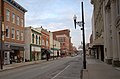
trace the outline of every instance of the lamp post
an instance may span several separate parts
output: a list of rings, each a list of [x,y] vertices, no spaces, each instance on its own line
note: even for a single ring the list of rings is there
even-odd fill
[[[1,26],[0,31],[1,35],[0,33],[0,37],[1,45],[0,43],[1,47],[0,49],[1,49],[0,55],[0,59],[1,71],[3,68],[3,49],[2,45],[3,47],[2,43],[3,45],[2,40],[2,17],[0,17],[0,28]]]
[[[2,28],[2,22],[4,19],[4,17],[2,17],[3,13],[3,7],[4,9],[3,4],[3,2],[5,1],[1,0],[1,7],[0,8],[1,8],[0,21],[0,35],[1,47],[0,57],[0,61],[1,69],[3,69],[3,44],[2,37],[3,33]]]
[[[81,5],[82,9],[82,21],[78,21],[77,23],[77,20],[76,22],[77,18],[75,14],[73,18],[74,20],[75,30],[76,28],[76,23],[78,26],[82,26],[81,31],[82,29],[83,37],[83,66],[85,70],[86,68],[86,57],[85,44],[85,39],[84,26],[84,13],[83,6],[83,2],[81,2],[82,7]]]

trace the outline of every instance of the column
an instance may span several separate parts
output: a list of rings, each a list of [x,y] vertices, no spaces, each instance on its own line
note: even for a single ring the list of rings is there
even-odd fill
[[[103,10],[104,14],[103,12],[104,16],[104,42],[105,56],[105,62],[109,64],[112,64],[112,48],[111,45],[112,47],[111,43],[112,44],[110,32],[111,28],[110,29],[111,23],[111,15],[110,10],[111,12],[110,5],[111,4],[107,4],[104,8],[103,6]]]
[[[116,0],[111,0],[111,21],[112,25],[111,23],[112,34],[112,38],[113,52],[113,65],[116,66],[119,64],[118,51],[118,46],[117,42],[118,44],[117,35],[117,30],[115,25],[116,13]]]

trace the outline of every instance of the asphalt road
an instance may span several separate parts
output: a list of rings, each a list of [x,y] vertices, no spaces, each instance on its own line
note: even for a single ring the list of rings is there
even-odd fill
[[[68,57],[56,59],[57,60],[45,62],[33,65],[30,65],[14,69],[1,72],[0,73],[0,79],[80,79],[80,74],[81,74],[80,72],[82,68],[82,60],[80,56],[78,55],[79,56],[72,57]]]

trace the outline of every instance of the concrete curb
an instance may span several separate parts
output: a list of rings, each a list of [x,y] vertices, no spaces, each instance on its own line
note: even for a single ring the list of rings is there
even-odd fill
[[[116,70],[120,71],[120,67],[115,67]]]
[[[5,68],[2,70],[0,70],[0,72],[5,71],[6,71],[18,68],[30,65],[39,64],[35,62],[27,64],[20,63],[24,65],[21,65],[13,67]],[[27,63],[27,62],[26,61],[26,63]],[[39,61],[39,63],[40,63],[40,62]]]
[[[2,71],[1,69],[0,72],[6,71],[18,68],[30,65],[33,65],[45,62],[49,62],[45,60],[40,60],[42,61],[38,60],[40,61],[28,62],[24,62],[20,64],[19,62],[20,65],[8,68],[5,69],[5,67]],[[49,61],[53,61],[51,58]]]

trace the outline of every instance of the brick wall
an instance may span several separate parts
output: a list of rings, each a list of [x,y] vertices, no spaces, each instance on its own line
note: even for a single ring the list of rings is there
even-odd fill
[[[21,37],[21,31],[23,31],[23,34],[24,32],[24,26],[21,26],[21,20],[22,18],[24,23],[24,12],[23,12],[16,8],[5,2],[4,3],[4,27],[5,25],[4,29],[6,29],[6,26],[8,26],[10,30],[10,37],[8,38],[5,37],[5,41],[7,42],[20,43],[24,44],[24,40],[22,41],[20,36],[20,40],[17,40],[16,38],[17,34],[16,36],[16,30],[19,30],[19,34]],[[7,8],[10,12],[10,21],[6,21],[6,10]],[[14,27],[15,33],[15,39],[12,39],[12,36],[11,38],[12,34],[12,30],[11,32],[12,27]],[[15,24],[12,23],[12,13],[16,14],[15,15]],[[20,25],[17,25],[16,20],[17,20],[16,17],[19,16],[20,20]],[[24,37],[24,33],[23,35],[23,37]],[[25,39],[26,39],[26,38],[25,37]]]
[[[70,48],[70,42],[71,44],[70,35],[70,30],[66,29],[64,30],[54,31],[53,34],[53,39],[56,40],[57,40],[56,36],[59,35],[65,35],[64,39],[65,39],[64,45],[59,46],[62,48],[60,49],[68,49],[69,52]]]
[[[42,45],[42,48],[45,48],[50,49],[50,39],[49,32],[47,32],[47,30],[42,29],[41,34],[42,34],[41,39],[45,41],[45,45]],[[46,45],[46,41],[48,38],[48,46]],[[41,41],[41,43],[42,43],[42,42]]]

